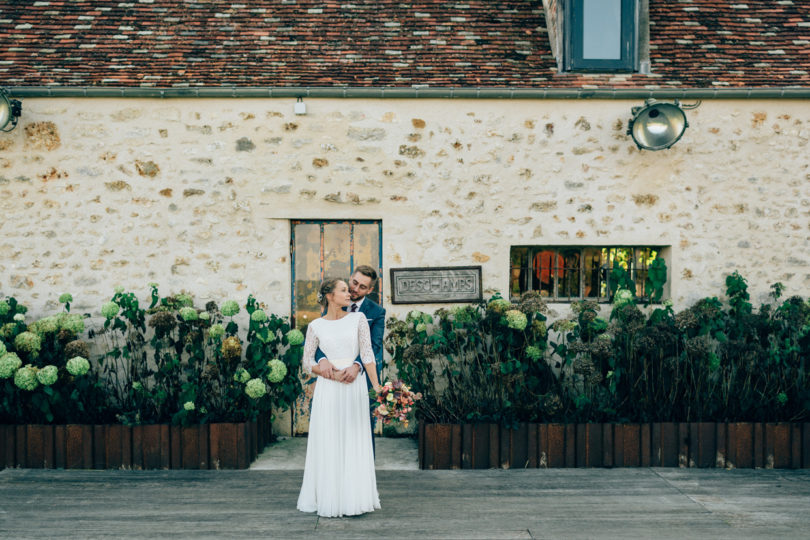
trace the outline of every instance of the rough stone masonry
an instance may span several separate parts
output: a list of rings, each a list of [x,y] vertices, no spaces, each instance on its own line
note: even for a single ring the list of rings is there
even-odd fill
[[[382,219],[384,272],[393,267],[482,265],[484,289],[507,291],[510,245],[664,245],[669,273],[669,293],[679,309],[706,295],[722,295],[725,276],[736,269],[749,280],[753,302],[765,301],[770,284],[781,280],[788,294],[806,295],[810,281],[807,253],[810,235],[810,173],[807,144],[810,137],[810,108],[799,100],[710,100],[688,113],[690,128],[670,151],[638,151],[625,132],[634,100],[419,100],[310,99],[306,116],[293,115],[293,99],[25,99],[20,124],[14,132],[0,134],[1,294],[15,296],[37,316],[55,310],[59,293],[72,292],[76,310],[95,312],[118,284],[147,296],[147,282],[158,281],[162,294],[189,291],[203,304],[206,300],[244,299],[251,293],[280,315],[290,312],[290,219]],[[387,305],[390,315],[416,308],[432,311],[436,306]]]

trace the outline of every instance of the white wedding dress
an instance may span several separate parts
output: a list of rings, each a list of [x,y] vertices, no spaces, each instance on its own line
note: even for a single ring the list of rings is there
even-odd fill
[[[317,380],[312,401],[304,476],[297,506],[303,512],[317,512],[319,516],[334,517],[362,514],[381,508],[377,491],[369,412],[370,407],[365,373],[361,373],[352,383],[348,384],[322,378]],[[314,362],[318,346],[337,370],[351,365],[359,353],[364,364],[375,363],[368,324],[363,314],[355,311],[337,320],[315,319],[308,326],[302,361],[303,370],[310,375]]]

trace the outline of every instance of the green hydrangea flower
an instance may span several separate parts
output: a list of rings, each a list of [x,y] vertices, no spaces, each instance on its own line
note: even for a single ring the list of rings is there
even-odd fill
[[[198,314],[198,317],[200,320],[207,321],[210,319],[210,313],[206,311],[203,311]]]
[[[0,358],[1,358],[6,354],[7,350],[5,345],[3,341],[0,341]]]
[[[119,285],[114,288],[114,292],[117,294],[121,294],[123,293],[125,289],[124,287]]]
[[[17,370],[14,376],[14,382],[17,387],[23,390],[32,391],[36,389],[39,385],[36,374],[37,374],[37,370],[29,364]]]
[[[224,316],[233,316],[237,314],[240,310],[239,306],[237,302],[232,300],[228,300],[222,304],[221,311]]]
[[[27,353],[34,357],[37,356],[41,348],[41,338],[33,332],[26,331],[19,334],[15,337],[14,344],[16,349]]]
[[[89,371],[90,367],[89,361],[81,356],[77,356],[68,360],[66,364],[66,368],[69,373],[74,376],[83,376]]]
[[[33,332],[42,337],[58,332],[59,326],[57,317],[53,316],[48,316],[32,323],[29,326],[29,331]]]
[[[279,359],[272,359],[266,364],[270,368],[270,372],[267,376],[268,380],[273,383],[277,383],[284,379],[288,371],[286,365]]]
[[[78,314],[70,314],[64,313],[57,317],[58,325],[60,329],[70,332],[76,335],[82,334],[84,332],[85,328],[84,318]]]
[[[268,317],[264,310],[260,309],[256,309],[251,315],[251,320],[255,322],[260,323],[267,321]]]
[[[497,298],[490,301],[487,306],[488,309],[497,313],[503,313],[509,309],[511,305],[509,301],[502,298]]]
[[[577,326],[577,322],[569,319],[558,319],[552,323],[552,329],[559,333],[565,333],[572,332]]]
[[[68,303],[73,301],[73,296],[69,293],[64,293],[59,297],[58,301],[61,303]]]
[[[10,352],[12,353],[7,353],[0,358],[0,378],[7,379],[13,376],[23,363],[16,353]]]
[[[7,323],[0,328],[0,336],[9,341],[15,334],[17,326],[15,323]]]
[[[528,321],[526,315],[522,312],[518,310],[508,310],[505,314],[508,327],[521,331],[525,329],[527,325]]]
[[[24,314],[20,313],[18,313],[13,316],[13,320],[16,322],[23,322],[25,321],[25,317]]]
[[[189,411],[194,411],[196,407],[195,408],[195,403],[192,401],[186,401],[183,406],[184,410]]]
[[[615,308],[617,307],[634,302],[634,297],[632,291],[625,289],[620,289],[615,294],[613,303]]]
[[[545,321],[540,321],[542,320],[535,319],[532,323],[533,330],[541,337],[547,335],[547,327]]]
[[[217,339],[223,336],[225,332],[225,330],[222,324],[216,323],[211,326],[209,330],[209,336],[214,339]]]
[[[120,306],[115,302],[111,301],[104,304],[101,309],[101,312],[104,317],[109,320],[117,316],[120,310]]]
[[[148,285],[151,288],[155,289],[159,286],[157,282],[149,282]]]
[[[427,325],[424,323],[419,322],[415,327],[415,330],[418,332],[425,332],[427,328]]]
[[[460,323],[467,323],[473,321],[472,311],[466,307],[457,307],[451,310],[454,320]]]
[[[176,301],[182,306],[189,307],[193,306],[193,299],[191,295],[182,293],[175,296]]]
[[[0,301],[0,316],[4,316],[7,315],[10,310],[10,305],[5,301]]]
[[[198,320],[198,315],[197,310],[192,307],[182,307],[179,311],[180,316],[183,320],[188,322]]]
[[[52,365],[48,365],[38,370],[36,374],[37,380],[44,386],[50,386],[54,384],[57,380],[58,376],[58,370],[56,366]]]
[[[542,350],[536,346],[530,346],[526,348],[526,355],[533,360],[536,361],[542,358],[543,354]]]
[[[236,382],[242,383],[246,383],[251,380],[251,376],[249,372],[245,369],[240,367],[236,371],[233,377]]]
[[[777,402],[782,406],[784,406],[788,401],[788,397],[786,393],[784,392],[780,392],[777,396]]]
[[[288,331],[286,335],[288,343],[293,346],[301,345],[304,341],[304,335],[300,330],[296,329],[291,329],[293,330]]]
[[[246,384],[245,388],[245,392],[250,398],[254,399],[258,399],[262,397],[267,394],[267,389],[265,384],[262,380],[258,378],[254,378],[249,380]]]
[[[132,389],[137,393],[143,391],[143,384],[137,381],[132,383]]]

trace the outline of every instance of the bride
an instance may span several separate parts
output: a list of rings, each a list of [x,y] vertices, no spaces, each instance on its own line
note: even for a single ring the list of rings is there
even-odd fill
[[[361,312],[349,313],[342,310],[351,303],[347,282],[339,279],[328,279],[320,286],[319,301],[326,309],[326,314],[308,325],[302,363],[305,373],[320,376],[313,394],[304,476],[296,508],[304,512],[315,512],[324,517],[336,517],[366,513],[381,508],[377,491],[370,423],[368,389],[365,377],[356,377],[352,383],[338,382],[338,373],[323,374],[314,360],[317,347],[321,349],[337,371],[350,367],[359,354],[374,389],[380,390],[367,320]]]

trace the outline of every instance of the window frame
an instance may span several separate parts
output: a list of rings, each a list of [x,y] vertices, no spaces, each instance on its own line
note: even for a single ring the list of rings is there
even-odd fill
[[[350,225],[349,248],[349,276],[334,276],[349,278],[354,272],[356,267],[354,243],[356,225],[376,225],[378,238],[377,246],[378,258],[378,265],[377,269],[378,278],[373,291],[367,296],[378,304],[383,306],[383,290],[382,257],[383,237],[382,220],[364,219],[290,219],[290,254],[291,282],[290,286],[291,298],[291,326],[299,329],[298,312],[296,298],[297,291],[296,266],[296,225],[318,225],[320,241],[318,257],[320,266],[319,277],[321,281],[326,277],[324,268],[325,254],[324,234],[326,225]],[[360,264],[367,264],[365,261]]]
[[[583,59],[584,28],[583,5],[585,0],[565,0],[566,12],[565,18],[564,61],[565,71],[574,72],[602,72],[606,73],[623,72],[638,72],[639,42],[639,0],[620,0],[622,13],[620,25],[621,59]]]
[[[516,299],[525,292],[549,290],[551,294],[543,295],[544,299],[550,303],[567,303],[584,300],[591,300],[600,303],[611,303],[613,298],[610,276],[614,261],[622,259],[619,253],[623,251],[632,250],[629,273],[635,286],[634,297],[641,302],[650,302],[649,297],[644,292],[644,285],[650,265],[654,259],[660,257],[667,261],[671,246],[663,245],[630,245],[624,244],[600,245],[510,245],[508,290],[510,299]],[[568,264],[573,253],[577,254],[578,264],[576,268],[578,279],[577,295],[564,294],[561,283],[567,281],[566,271],[573,268]],[[599,252],[599,266],[596,277],[597,294],[593,296],[585,296],[586,282],[592,282],[593,275],[590,280],[586,279],[587,261],[592,261],[594,252]],[[551,262],[550,266],[535,265],[535,258],[549,252],[551,253]],[[649,303],[659,304],[669,297],[669,267],[664,293],[659,301]],[[515,263],[517,250],[525,250],[525,260]],[[542,278],[544,272],[553,279],[548,290],[542,284],[548,282]],[[649,258],[652,251],[656,254]],[[518,283],[515,289],[516,277]]]

